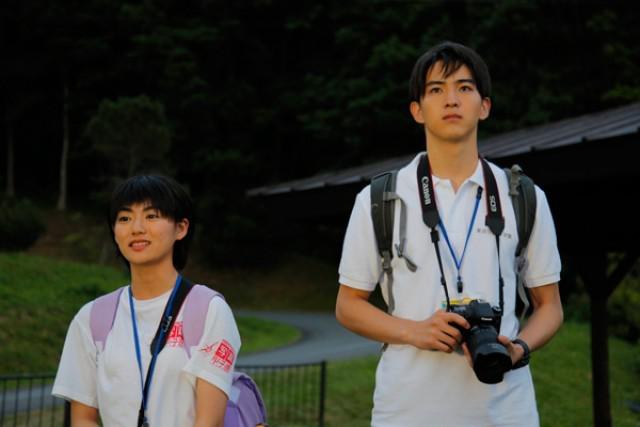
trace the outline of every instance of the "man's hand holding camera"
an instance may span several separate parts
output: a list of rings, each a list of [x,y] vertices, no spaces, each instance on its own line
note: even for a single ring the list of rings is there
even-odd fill
[[[508,351],[512,361],[512,365],[514,365],[522,359],[525,353],[523,346],[516,342],[512,341],[506,336],[499,335],[498,340]],[[470,366],[473,367],[473,362],[466,343],[462,342],[461,346],[464,352],[465,357]]]
[[[524,354],[525,354],[525,350],[522,345],[509,339],[508,337],[500,335],[498,338],[499,342],[506,347],[511,357],[512,363],[514,365],[523,358]]]
[[[469,329],[470,325],[466,319],[458,314],[439,310],[430,317],[424,320],[415,322],[409,330],[409,337],[408,342],[415,347],[426,350],[442,351],[447,353],[451,353],[459,346],[463,339],[461,329]]]

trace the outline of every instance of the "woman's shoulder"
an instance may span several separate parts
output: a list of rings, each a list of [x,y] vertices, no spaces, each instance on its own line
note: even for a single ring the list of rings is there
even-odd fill
[[[69,332],[73,331],[80,336],[90,337],[91,335],[90,331],[91,327],[90,322],[91,312],[95,299],[84,304],[76,313],[72,319],[69,326]]]
[[[196,292],[199,292],[199,298],[205,298],[205,301],[208,301],[207,308],[207,312],[211,314],[212,313],[222,312],[227,313],[231,313],[231,309],[225,298],[223,294],[203,284],[199,284],[197,288],[194,288]]]
[[[74,321],[84,324],[88,325],[90,320],[91,312],[95,302],[95,299],[85,303],[80,309],[79,309],[74,318]]]
[[[220,316],[224,316],[231,315],[231,309],[222,294],[203,284],[194,284],[193,288],[189,291],[182,309],[183,320],[187,323],[201,324],[202,323],[210,323]]]
[[[73,318],[72,323],[75,323],[83,329],[89,330],[91,327],[91,318],[107,316],[108,318],[109,313],[93,313],[98,307],[97,302],[101,300],[102,310],[105,311],[113,311],[113,315],[119,304],[119,300],[121,297],[121,292],[123,288],[119,288],[115,290],[100,296],[86,303],[81,307]]]

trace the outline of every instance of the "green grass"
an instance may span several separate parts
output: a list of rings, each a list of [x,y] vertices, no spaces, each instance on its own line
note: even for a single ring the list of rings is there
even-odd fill
[[[87,302],[126,283],[128,279],[124,272],[111,268],[17,253],[0,253],[0,374],[7,374],[31,372],[52,372],[56,370],[68,326],[75,313]],[[253,318],[238,318],[238,324],[243,341],[242,354],[285,345],[299,339],[299,332],[294,328],[271,321],[264,321]]]
[[[236,319],[242,340],[241,354],[246,354],[282,346],[295,342],[301,337],[300,331],[290,326],[273,321],[260,319],[246,316],[248,317],[237,317]]]
[[[334,309],[338,286],[336,265],[318,258],[296,254],[283,255],[272,265],[258,268],[222,267],[212,268],[210,264],[211,258],[203,249],[197,236],[190,249],[189,261],[183,273],[187,277],[200,283],[205,283],[223,294],[233,309],[243,308],[263,310],[290,309],[305,311],[330,311]],[[87,212],[70,211],[62,213],[52,209],[45,211],[47,230],[27,252],[28,254],[84,263],[104,263],[119,269],[122,265],[121,261],[115,257],[115,250],[103,218]]]
[[[590,335],[588,324],[565,323],[558,334],[547,346],[533,354],[531,363],[542,427],[575,426],[593,426],[591,395]],[[328,389],[326,411],[327,426],[332,427],[346,426],[351,427],[369,427],[377,356],[329,364],[328,370]],[[612,419],[615,427],[636,427],[640,425],[640,414],[634,413],[626,406],[625,401],[640,402],[640,345],[632,345],[612,337],[609,342]]]
[[[535,353],[532,359],[532,369],[542,426],[554,426],[593,425],[591,398],[592,398],[590,332],[587,324],[566,323],[557,336],[547,346]],[[623,427],[640,426],[640,414],[633,414],[624,401],[640,401],[640,345],[631,345],[617,338],[609,338],[609,369],[613,425]]]
[[[0,343],[0,373],[42,372],[55,370],[57,365],[69,322],[82,305],[99,295],[114,289],[126,281],[124,274],[113,269],[71,262],[57,261],[41,257],[35,257],[17,253],[1,253],[0,258]]]
[[[327,394],[325,416],[327,427],[369,427],[371,422],[371,415],[374,385],[374,377],[378,356],[365,357],[342,362],[328,364],[327,375]]]
[[[329,311],[334,310],[338,287],[336,266],[313,258],[299,255],[289,255],[271,268],[252,269],[218,269],[213,271],[202,263],[198,263],[198,253],[196,252],[185,269],[185,276],[198,279],[224,294],[232,308],[246,308],[263,310]]]

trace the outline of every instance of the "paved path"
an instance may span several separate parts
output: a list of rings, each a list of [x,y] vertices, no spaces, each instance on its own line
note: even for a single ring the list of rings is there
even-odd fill
[[[235,315],[256,317],[283,323],[298,328],[302,333],[301,339],[296,343],[277,349],[244,356],[240,354],[238,365],[259,365],[305,363],[310,363],[325,360],[329,361],[378,354],[380,350],[380,344],[361,337],[348,331],[338,324],[333,313],[270,312],[265,312],[245,310],[235,310]]]

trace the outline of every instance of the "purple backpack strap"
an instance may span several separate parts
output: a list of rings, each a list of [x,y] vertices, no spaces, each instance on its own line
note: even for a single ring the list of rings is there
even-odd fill
[[[224,420],[224,427],[254,427],[261,424],[267,427],[267,421],[265,405],[259,390],[252,378],[242,372],[235,371],[233,375],[233,380]]]
[[[101,350],[103,350],[107,337],[113,326],[121,294],[125,287],[122,287],[110,293],[95,299],[90,310],[90,328],[94,344]]]
[[[221,294],[203,285],[194,285],[187,296],[183,308],[183,328],[184,348],[190,358],[191,356],[191,347],[198,345],[204,331],[205,322],[209,306],[211,299],[217,296],[223,298]]]

